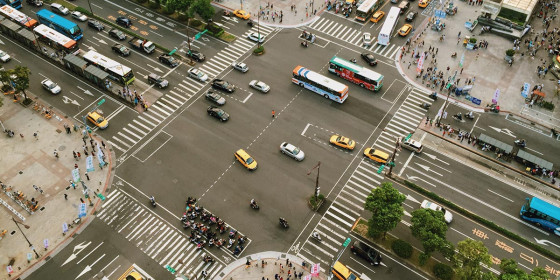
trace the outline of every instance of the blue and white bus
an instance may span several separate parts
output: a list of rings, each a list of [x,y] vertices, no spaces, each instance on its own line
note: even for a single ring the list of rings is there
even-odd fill
[[[22,1],[20,0],[0,0],[0,5],[8,5],[12,7],[13,8],[17,9],[21,9],[22,7]]]
[[[521,218],[527,221],[534,223],[555,234],[560,236],[560,208],[536,197],[526,198],[527,202],[522,206],[520,213]]]
[[[51,12],[50,10],[43,9],[36,13],[40,23],[45,25],[59,32],[72,39],[77,41],[83,37],[82,31],[79,26],[75,23]]]
[[[345,85],[322,75],[312,71],[302,66],[297,66],[293,71],[292,82],[298,85],[314,92],[325,97],[326,98],[335,101],[339,103],[343,103],[347,99],[348,95],[348,86]]]

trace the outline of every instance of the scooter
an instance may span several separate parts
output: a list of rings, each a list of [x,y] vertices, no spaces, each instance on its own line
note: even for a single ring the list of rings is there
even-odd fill
[[[522,140],[515,140],[514,142],[516,145],[521,147],[524,148],[526,147],[526,142],[523,138]]]
[[[228,249],[232,247],[235,242],[235,239],[230,239],[227,246],[226,245],[226,249],[227,247]]]
[[[150,201],[152,206],[155,208],[156,206],[155,198],[152,196],[151,198],[150,196]]]
[[[558,131],[556,129],[552,128],[551,131],[554,137],[558,136]]]
[[[319,233],[317,232],[313,232],[311,236],[313,238],[317,241],[320,242],[322,242],[322,239]]]
[[[435,101],[438,99],[437,94],[438,93],[434,92],[428,96]]]
[[[308,47],[308,45],[307,41],[303,41],[299,44],[302,46],[306,48]]]
[[[287,221],[283,218],[279,218],[280,225],[285,228],[289,228],[289,225]]]
[[[474,119],[474,115],[473,115],[472,111],[470,112],[465,114],[465,117],[470,120],[473,120]]]
[[[455,120],[462,122],[463,122],[462,114],[460,113],[457,114],[452,116]]]
[[[15,133],[11,130],[7,130],[3,131],[7,134],[7,136],[11,138],[15,136],[14,135]]]
[[[455,52],[451,54],[452,59],[453,58],[456,58],[457,57],[457,53]]]
[[[356,63],[357,63],[357,60],[354,58],[353,58],[349,60],[351,61],[349,62]]]
[[[427,110],[432,106],[428,103],[423,103],[419,105],[421,106],[420,107]]]

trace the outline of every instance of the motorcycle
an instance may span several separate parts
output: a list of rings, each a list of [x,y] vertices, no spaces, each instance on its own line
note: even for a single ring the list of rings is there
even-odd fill
[[[251,20],[250,19],[247,23],[249,27],[253,27],[254,26],[254,22]]]
[[[451,54],[452,59],[453,58],[456,58],[457,57],[457,53],[455,52]]]
[[[227,11],[224,11],[223,15],[224,13],[224,17],[225,16],[231,17],[231,12],[230,12],[226,10]]]
[[[462,122],[463,122],[462,114],[460,113],[457,114],[452,116],[455,120]]]
[[[311,236],[317,241],[320,242],[322,242],[322,239],[319,233],[317,232],[313,232]]]
[[[257,205],[256,201],[252,200],[250,204],[251,208],[257,210],[260,208],[258,204]]]
[[[552,128],[551,131],[554,137],[558,136],[558,131],[556,129]]]
[[[465,114],[465,117],[470,120],[473,120],[474,118],[473,112],[471,110],[470,112]]]
[[[280,225],[284,227],[285,228],[289,228],[289,225],[287,221],[283,218],[279,218],[279,221]]]
[[[212,263],[216,261],[212,258],[213,257],[208,256],[205,256],[204,258],[204,262],[207,263]]]
[[[154,208],[156,207],[156,204],[155,199],[153,196],[149,198],[151,203]]]
[[[234,239],[237,232],[236,230],[232,229],[231,229],[229,233],[229,237],[230,239]]]
[[[227,246],[225,247],[229,249],[230,248],[234,245],[235,241],[235,239],[230,239]]]
[[[15,133],[11,130],[4,130],[4,131],[7,135],[7,136],[11,138],[15,136],[14,135]]]
[[[431,105],[428,103],[423,103],[419,105],[421,106],[420,107],[427,110],[429,109]]]
[[[437,94],[438,93],[434,92],[428,96],[435,101],[438,99]]]
[[[357,60],[354,58],[353,57],[350,61],[350,62],[355,63],[357,63]]]
[[[521,147],[524,148],[526,147],[526,141],[523,139],[519,140],[515,140],[514,142],[516,145]]]
[[[238,255],[241,251],[243,247],[241,246],[236,246],[233,252],[234,255]]]
[[[303,41],[299,44],[302,46],[306,48],[308,47],[308,45],[307,41]]]
[[[486,107],[490,107],[489,110],[490,112],[499,113],[500,109],[500,107],[495,104],[487,104]]]

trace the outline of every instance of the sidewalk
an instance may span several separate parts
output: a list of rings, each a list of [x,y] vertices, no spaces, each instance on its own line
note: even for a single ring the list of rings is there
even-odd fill
[[[31,273],[50,256],[56,254],[66,244],[72,240],[71,236],[79,230],[83,230],[87,225],[89,217],[100,200],[95,194],[105,192],[112,175],[112,155],[109,146],[102,150],[108,163],[101,171],[98,165],[97,152],[93,160],[94,171],[88,172],[89,181],[86,177],[86,158],[80,131],[67,134],[64,125],[74,126],[70,119],[66,119],[59,111],[48,109],[55,113],[51,119],[47,119],[38,111],[34,110],[33,104],[26,108],[12,101],[11,95],[1,95],[4,104],[0,109],[0,120],[6,129],[15,131],[14,137],[10,138],[2,132],[0,144],[0,167],[0,180],[4,185],[0,194],[1,203],[0,230],[8,231],[0,241],[0,262],[3,267],[0,277],[15,279]],[[75,190],[69,186],[75,164],[79,166],[80,176],[89,190],[89,195],[92,204],[85,198],[83,185],[77,181]],[[81,219],[79,225],[71,225],[78,216],[78,208],[81,203],[82,198],[86,205],[87,216]],[[19,226],[40,257],[37,257],[12,219],[22,223]],[[75,160],[72,151],[81,152],[81,159]],[[94,141],[101,145],[102,139],[93,133]],[[90,139],[86,139],[89,153],[92,151]],[[13,271],[9,276],[6,268],[10,264]],[[63,223],[68,225],[67,233],[63,234]],[[54,154],[55,149],[59,156],[58,160]]]
[[[257,12],[259,9],[259,4],[265,14],[260,16],[260,24],[267,26],[290,28],[300,27],[308,24],[319,17],[322,12],[327,8],[324,0],[306,0],[302,1],[296,0],[281,1],[277,0],[268,1],[266,0],[258,1],[252,0],[250,1],[246,0],[241,2],[237,0],[222,0],[213,2],[214,5],[231,11],[238,9],[243,9],[251,14],[251,19],[256,22],[257,20]],[[278,14],[273,20],[272,13]],[[282,22],[280,22],[280,15],[283,14]],[[292,5],[295,5],[295,9],[291,9]]]
[[[311,264],[306,264],[305,269],[302,265],[304,260],[295,256],[284,253],[268,251],[246,256],[231,263],[218,275],[212,280],[259,280],[263,279],[268,280],[274,280],[276,275],[284,280],[291,279],[301,279],[310,274],[310,268]],[[327,275],[320,273],[319,276],[313,276],[312,279],[318,279],[322,280],[327,279]],[[293,277],[297,274],[298,276],[301,272],[301,277]],[[328,271],[328,267],[320,267]],[[247,261],[250,261],[250,266],[247,266]]]
[[[480,25],[471,32],[464,27],[464,23],[468,20],[475,20],[483,6],[472,6],[463,1],[453,1],[454,6],[458,7],[458,13],[441,21],[447,26],[443,31],[437,32],[431,29],[431,24],[426,24],[428,19],[424,22],[415,24],[415,28],[426,26],[415,31],[414,35],[408,35],[412,42],[400,59],[397,55],[396,63],[399,70],[410,83],[429,92],[437,91],[441,98],[447,94],[447,89],[440,90],[441,84],[430,83],[430,89],[426,85],[430,79],[417,78],[416,64],[412,56],[413,50],[417,53],[428,52],[428,54],[423,66],[423,74],[427,73],[427,68],[432,67],[438,72],[442,71],[444,83],[457,72],[456,80],[460,88],[468,84],[468,79],[472,81],[473,88],[470,93],[474,97],[480,99],[481,103],[478,107],[482,108],[491,103],[496,89],[500,89],[500,96],[498,102],[502,111],[515,113],[542,123],[546,122],[549,127],[560,118],[560,110],[551,111],[534,106],[529,111],[525,106],[525,100],[521,95],[521,87],[525,82],[530,83],[531,88],[537,85],[544,84],[543,90],[547,95],[545,100],[554,102],[557,108],[560,104],[558,98],[553,98],[557,80],[550,72],[543,78],[537,77],[536,68],[544,62],[549,66],[552,58],[546,51],[541,49],[533,59],[527,53],[523,43],[524,39],[534,39],[535,35],[543,30],[542,25],[536,17],[531,24],[537,30],[522,37],[521,50],[513,56],[515,61],[511,68],[505,60],[505,51],[513,47],[513,42],[492,33],[485,33],[480,36]],[[465,36],[477,37],[477,44],[484,40],[488,42],[488,47],[475,50],[467,50],[463,43]],[[472,106],[477,106],[463,96],[458,97],[453,93],[450,97]],[[556,18],[549,30],[559,25]],[[458,66],[464,53],[463,67]],[[455,58],[450,57],[452,53],[458,53]],[[524,50],[525,56],[520,55]],[[432,47],[432,52],[427,51]],[[444,39],[440,41],[442,34]]]

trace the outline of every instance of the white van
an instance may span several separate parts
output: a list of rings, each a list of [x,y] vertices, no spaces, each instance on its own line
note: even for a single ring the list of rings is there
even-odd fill
[[[62,5],[57,3],[52,3],[51,6],[51,10],[56,13],[58,13],[64,15],[68,15],[70,13],[69,9]]]
[[[423,149],[421,142],[410,139],[403,141],[401,141],[401,147],[412,151],[416,153],[421,153]]]

